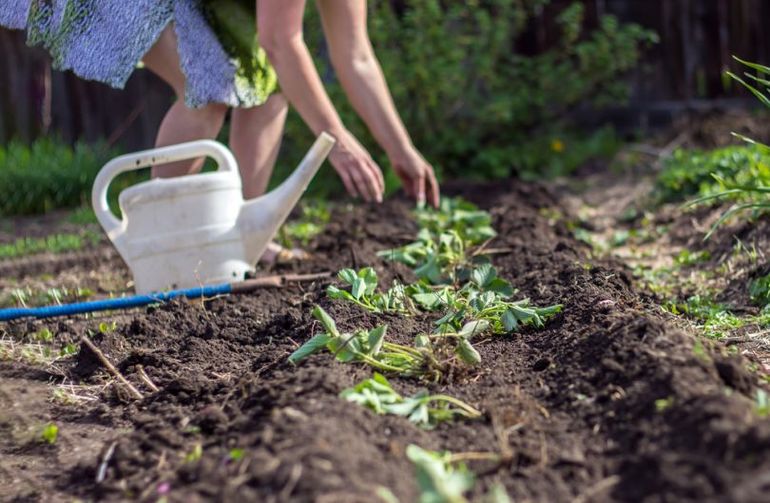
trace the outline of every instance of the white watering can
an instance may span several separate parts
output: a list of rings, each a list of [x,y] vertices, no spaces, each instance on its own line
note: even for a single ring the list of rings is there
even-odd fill
[[[210,140],[202,140],[125,155],[112,160],[101,169],[93,186],[92,203],[97,218],[133,274],[136,293],[141,294],[170,289],[181,289],[243,280],[246,272],[251,270],[291,211],[333,147],[336,140],[328,134],[322,133],[294,172],[285,182],[270,193],[249,201],[243,200],[241,180],[236,161],[230,151],[221,144]],[[106,192],[111,181],[119,174],[155,165],[204,157],[212,157],[219,166],[216,172],[189,175],[172,178],[158,178],[129,187],[118,196],[123,217],[121,221],[109,210]]]

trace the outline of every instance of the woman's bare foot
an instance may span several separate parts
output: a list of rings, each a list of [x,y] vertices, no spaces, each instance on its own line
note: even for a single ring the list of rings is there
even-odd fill
[[[310,254],[299,248],[294,248],[288,249],[273,241],[271,241],[260,259],[259,258],[259,263],[266,265],[284,264],[296,261],[306,260],[310,258]]]

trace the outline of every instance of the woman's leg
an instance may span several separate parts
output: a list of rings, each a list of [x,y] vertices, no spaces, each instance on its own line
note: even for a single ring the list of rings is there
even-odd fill
[[[287,101],[282,94],[274,94],[261,106],[245,109],[233,109],[231,116],[229,144],[239,164],[243,186],[243,193],[245,200],[260,196],[265,192],[279,152],[283,131],[288,109]]]
[[[156,147],[171,145],[199,139],[214,139],[221,129],[228,108],[221,104],[212,104],[199,108],[190,108],[184,105],[185,77],[181,69],[177,46],[177,40],[172,26],[170,24],[163,32],[156,43],[143,58],[144,65],[169,84],[174,90],[177,96],[177,100],[165,115],[156,138]],[[204,158],[160,165],[152,168],[152,177],[170,177],[194,173],[202,168]]]

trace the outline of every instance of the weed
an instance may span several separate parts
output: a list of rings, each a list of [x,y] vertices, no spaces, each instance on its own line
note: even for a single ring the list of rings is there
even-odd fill
[[[36,332],[31,335],[31,339],[34,341],[43,342],[53,342],[54,334],[49,329],[45,327]]]
[[[770,398],[767,392],[763,389],[760,388],[756,390],[755,403],[756,410],[759,415],[763,417],[766,417],[770,415]]]
[[[42,441],[48,444],[52,445],[56,443],[58,437],[59,429],[57,425],[53,423],[49,423],[43,427],[40,437]]]
[[[45,290],[33,289],[28,287],[21,289],[14,289],[8,294],[0,298],[0,307],[13,307],[17,306],[22,307],[36,306],[52,304],[60,304],[70,302],[76,302],[86,300],[95,294],[91,289],[78,287],[74,288],[50,288]]]
[[[675,300],[666,302],[663,307],[670,312],[677,315],[684,315],[700,324],[705,336],[711,338],[720,338],[724,336],[730,331],[743,327],[749,322],[751,318],[741,318],[732,313],[726,305],[715,302],[711,297],[695,295],[682,302]]]
[[[770,304],[770,274],[752,280],[749,285],[749,292],[751,300],[757,305],[764,307]]]
[[[245,450],[241,448],[234,448],[229,451],[228,455],[228,459],[232,461],[240,461],[245,455]]]
[[[659,399],[655,400],[654,404],[657,412],[661,413],[670,408],[673,403],[673,397],[666,397],[668,398]]]
[[[198,461],[202,458],[203,452],[202,444],[196,443],[191,451],[184,456],[185,463],[193,463]]]
[[[687,249],[683,249],[674,259],[676,264],[680,266],[689,266],[701,263],[708,261],[711,257],[710,252],[703,250],[705,251],[694,252]]]
[[[373,377],[364,381],[352,388],[344,390],[340,396],[347,401],[353,402],[368,408],[378,414],[391,414],[406,417],[413,423],[427,429],[435,427],[439,422],[452,420],[456,416],[471,418],[477,418],[481,416],[481,412],[469,405],[453,397],[442,394],[431,395],[425,390],[419,392],[413,396],[405,398],[396,392],[386,378],[379,373],[375,373]]]
[[[117,323],[116,321],[113,321],[109,322],[101,322],[98,327],[99,332],[102,334],[107,334],[115,331],[117,327]]]

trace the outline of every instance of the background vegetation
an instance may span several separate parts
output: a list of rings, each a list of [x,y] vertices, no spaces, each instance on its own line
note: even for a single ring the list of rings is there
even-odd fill
[[[455,177],[498,178],[518,173],[529,177],[565,173],[592,156],[611,154],[618,141],[610,128],[586,136],[571,129],[570,116],[579,107],[602,106],[623,101],[629,88],[621,76],[639,63],[643,48],[656,40],[655,34],[634,24],[622,25],[612,16],[602,16],[597,30],[585,30],[584,5],[574,1],[556,15],[559,37],[548,50],[528,57],[516,51],[516,46],[532,18],[551,0],[495,0],[447,3],[436,0],[408,0],[401,2],[370,2],[370,32],[397,104],[417,146],[442,175]],[[88,202],[92,181],[102,164],[118,153],[102,144],[77,143],[73,149],[46,137],[28,146],[16,141],[0,149],[0,185],[16,189],[0,202],[0,215],[40,213],[54,208],[79,206]],[[387,168],[387,160],[349,105],[329,63],[316,9],[307,9],[306,36],[330,92],[349,128],[368,146],[383,168]],[[296,114],[291,114],[287,127],[287,134],[276,184],[297,162],[313,138]],[[324,169],[310,189],[318,195],[337,194],[341,187],[331,169]],[[397,186],[390,174],[389,188]]]
[[[370,2],[370,34],[398,107],[415,143],[442,174],[455,177],[492,178],[505,177],[515,173],[538,176],[565,173],[592,156],[610,154],[618,141],[611,130],[605,129],[591,135],[577,134],[569,120],[578,107],[597,107],[620,103],[628,97],[628,84],[620,77],[638,65],[643,49],[658,39],[655,34],[635,24],[621,24],[614,16],[601,16],[598,29],[586,31],[584,4],[575,1],[556,16],[560,36],[549,50],[528,57],[514,50],[530,21],[551,0],[496,0],[447,3],[436,0],[406,0],[399,10],[391,2]],[[388,162],[349,105],[326,57],[318,58],[321,74],[327,77],[328,88],[348,127],[369,147],[384,168]],[[293,114],[288,123],[288,152],[298,154],[311,139],[305,125]],[[316,54],[326,54],[317,13],[309,8],[305,37]]]

